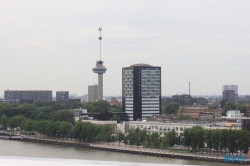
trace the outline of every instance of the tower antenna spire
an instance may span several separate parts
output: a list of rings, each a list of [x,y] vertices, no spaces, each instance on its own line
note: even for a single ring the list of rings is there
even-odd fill
[[[96,67],[92,68],[93,72],[98,74],[98,100],[103,100],[103,74],[106,72],[107,68],[102,64],[104,63],[101,59],[101,39],[102,41],[101,33],[102,29],[100,26],[98,30],[100,34],[99,41],[100,39],[100,60],[96,61]]]
[[[99,36],[100,44],[100,61],[101,59],[101,42],[102,38],[101,35],[102,27],[98,27],[100,28],[98,29],[100,33],[100,38]]]

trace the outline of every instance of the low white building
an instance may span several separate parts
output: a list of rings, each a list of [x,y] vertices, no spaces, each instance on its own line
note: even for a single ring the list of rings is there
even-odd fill
[[[242,119],[242,118],[244,114],[239,112],[241,111],[239,110],[228,110],[226,114],[227,115],[226,118],[229,119],[237,119],[238,120]]]
[[[80,120],[81,114],[87,113],[87,109],[84,109],[81,108],[77,109],[72,109],[68,111],[71,112],[72,112],[74,116],[76,122]]]
[[[241,125],[240,123],[236,123],[230,124],[230,126],[226,123],[208,123],[210,122],[200,123],[189,122],[187,123],[178,123],[160,122],[141,121],[130,121],[129,124],[129,129],[134,128],[138,128],[142,130],[145,129],[149,135],[153,133],[154,132],[159,132],[157,133],[161,136],[159,137],[164,137],[167,132],[174,130],[177,134],[177,136],[179,136],[183,133],[185,129],[191,128],[196,126],[200,126],[201,127],[205,130],[224,129],[232,129],[239,130],[241,129]]]

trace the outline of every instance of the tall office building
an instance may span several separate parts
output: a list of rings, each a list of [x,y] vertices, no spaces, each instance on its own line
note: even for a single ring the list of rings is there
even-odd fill
[[[56,101],[59,102],[64,105],[68,105],[69,97],[69,92],[67,91],[57,91],[56,94]]]
[[[222,87],[222,91],[223,99],[226,100],[232,101],[237,103],[238,101],[238,85],[223,85]],[[234,97],[234,98],[231,97],[234,95]],[[235,93],[233,95],[233,91]],[[234,90],[232,91],[229,90]],[[229,97],[231,98],[228,98]]]
[[[102,28],[97,29],[99,30],[100,34],[99,41],[100,39],[100,60],[96,62],[96,67],[92,69],[94,73],[97,73],[98,75],[98,100],[103,100],[103,74],[106,72],[107,68],[106,69],[104,65],[103,67],[103,63],[104,63],[101,59],[101,41],[102,39],[101,34]]]
[[[98,86],[99,85],[96,84],[88,86],[88,101],[91,102],[99,100],[98,99]]]
[[[128,120],[146,119],[148,117],[153,115],[157,115],[161,114],[161,67],[156,67],[145,64],[136,64],[129,67],[122,68],[122,108],[123,112],[128,113]]]
[[[43,102],[52,101],[52,91],[48,90],[7,90],[5,91],[4,92],[4,96],[5,100],[9,100],[7,101],[14,100],[20,100],[20,103],[28,103],[39,102]]]

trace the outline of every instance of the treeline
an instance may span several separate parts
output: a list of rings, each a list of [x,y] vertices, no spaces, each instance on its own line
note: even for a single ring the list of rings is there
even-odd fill
[[[36,120],[61,120],[59,119],[55,119],[59,116],[57,116],[59,110],[67,110],[75,108],[79,108],[78,105],[79,107],[78,103],[74,103],[70,106],[64,106],[61,104],[57,102],[38,102],[34,104],[25,104],[15,105],[11,105],[7,103],[0,104],[0,116],[5,115],[10,118],[19,115],[29,119]]]
[[[161,148],[168,148],[173,146],[176,144],[181,144],[188,147],[188,151],[192,147],[192,152],[201,151],[210,151],[210,155],[212,149],[217,152],[217,156],[220,150],[221,153],[238,153],[238,150],[243,151],[246,153],[248,152],[248,146],[250,143],[249,139],[250,137],[250,133],[245,130],[218,129],[212,130],[205,130],[200,127],[194,127],[190,129],[185,129],[183,134],[181,136],[177,136],[176,132],[173,130],[168,132],[161,138],[158,132],[154,132],[150,135],[148,135],[146,130],[141,130],[138,128],[134,129],[130,129],[124,139],[124,143],[132,146],[134,145],[138,146],[143,145],[144,147]]]
[[[150,135],[148,135],[146,129],[142,130],[138,128],[134,129],[130,129],[124,139],[124,143],[132,146],[134,145],[138,146],[143,145],[144,147],[159,148],[166,148],[171,147],[177,143],[179,137],[176,136],[176,132],[174,130],[167,133],[165,135],[162,139],[158,133],[159,132],[154,132]]]
[[[249,104],[248,102],[244,101],[239,101],[237,104],[231,101],[223,100],[222,100],[220,104],[221,104],[221,107],[226,109],[227,110],[240,110],[241,113],[245,113]]]
[[[233,153],[238,153],[238,150],[243,151],[246,153],[248,152],[248,145],[250,144],[249,137],[250,139],[250,134],[248,131],[244,130],[221,129],[209,130],[205,130],[200,127],[194,127],[190,129],[186,129],[185,128],[183,137],[184,139],[184,145],[188,146],[189,147],[191,146],[194,152],[202,150],[205,148],[209,150],[211,155],[211,150],[212,148],[214,152],[214,154],[216,150],[218,156],[219,150],[222,155],[223,151],[226,155],[227,151]]]
[[[67,121],[63,121],[43,120],[42,121],[27,119],[22,116],[16,116],[9,119],[4,115],[2,115],[1,120],[5,123],[3,123],[6,130],[6,127],[10,127],[12,129],[19,127],[24,133],[34,135],[34,134],[42,136],[60,138],[72,138],[79,139],[79,141],[96,142],[102,141],[109,142],[115,139],[112,136],[112,129],[110,125],[106,125],[102,126],[90,123],[91,122],[77,122],[73,127],[73,124]]]
[[[4,103],[0,104],[0,118],[3,114],[10,118],[16,116],[20,115],[25,117],[26,118],[34,120],[58,120],[60,119],[55,119],[59,110],[67,110],[79,108],[87,109],[89,113],[98,113],[104,112],[102,113],[111,112],[121,112],[121,107],[111,106],[108,102],[103,100],[98,100],[100,101],[90,102],[84,104],[77,102],[73,103],[69,106],[65,106],[58,102],[37,102],[33,104],[27,104],[11,105],[7,103]]]
[[[8,118],[4,113],[1,117],[1,123],[3,127],[3,128],[5,131],[7,127],[11,127],[9,128],[13,129],[17,127],[21,127],[21,123],[24,121],[28,121],[34,123],[32,122],[45,121],[54,121],[54,122],[58,121],[62,121],[67,122],[73,126],[75,123],[75,121],[73,113],[68,111],[58,111],[51,115],[51,117],[49,119],[43,120],[30,119],[24,116],[20,115],[15,116]]]

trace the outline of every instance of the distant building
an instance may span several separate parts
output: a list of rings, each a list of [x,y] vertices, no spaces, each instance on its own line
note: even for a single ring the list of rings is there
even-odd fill
[[[220,120],[221,119],[221,115],[222,117],[226,112],[226,110],[221,108],[217,108],[219,109],[214,109],[213,114],[214,112],[214,119],[216,120]]]
[[[213,107],[217,107],[215,108],[219,107],[219,104],[216,102],[210,102],[208,103],[207,104],[207,105]]]
[[[77,94],[69,94],[69,99],[73,99],[77,97]]]
[[[241,129],[244,130],[250,131],[250,108],[248,104],[246,112],[244,116],[241,120]]]
[[[229,119],[232,119],[241,120],[243,116],[243,113],[240,113],[240,110],[231,110],[227,111],[226,115],[228,116],[225,118]]]
[[[166,105],[172,102],[176,102],[179,103],[178,100],[174,99],[175,98],[166,97],[162,97],[161,100],[161,105]]]
[[[238,85],[224,85],[222,86],[222,90],[223,100],[225,100],[232,101],[236,103],[238,102]]]
[[[4,91],[4,96],[5,100],[9,100],[7,101],[14,100],[21,100],[26,101],[24,100],[31,102],[32,100],[33,104],[35,102],[45,102],[52,101],[52,91],[48,90],[8,90]]]
[[[199,120],[201,120],[201,112],[209,112],[211,111],[207,108],[209,107],[201,106],[180,106],[179,109],[178,114],[181,115],[187,115],[193,118],[195,118]]]
[[[93,102],[98,100],[98,86],[99,85],[96,84],[88,86],[88,100],[89,102]]]
[[[122,108],[123,112],[127,113],[130,121],[134,121],[138,119],[148,119],[146,118],[153,115],[157,115],[161,114],[161,67],[156,67],[145,64],[136,64],[129,67],[122,68],[122,98],[123,96],[122,103]]]
[[[81,97],[82,101],[83,101],[87,102],[88,100],[88,94],[86,94]]]
[[[67,91],[57,91],[56,94],[56,101],[59,102],[64,105],[68,105],[69,97],[69,92]]]
[[[228,101],[236,102],[235,101],[235,91],[233,90],[224,90],[223,93],[223,100]]]
[[[111,97],[110,105],[113,106],[114,105],[118,107],[120,106],[120,104],[115,97]]]
[[[18,100],[10,100],[0,99],[0,104],[3,103],[7,103],[11,105],[15,105],[19,104],[20,101]]]
[[[246,95],[242,97],[242,100],[247,102],[250,103],[250,95]]]
[[[241,128],[242,130],[246,130],[250,132],[250,117],[243,117],[241,121]]]
[[[119,131],[123,133],[123,134],[127,134],[129,129],[129,122],[126,122],[124,121],[120,123],[117,123],[117,131]]]
[[[80,120],[81,120],[81,115],[83,114],[87,114],[87,109],[83,109],[79,108],[81,109],[72,109],[68,111],[71,112],[75,115],[74,116],[76,122]]]
[[[200,97],[196,97],[198,98],[193,98],[193,103],[195,103],[197,105],[207,105],[208,104],[208,100],[206,98]]]
[[[69,99],[68,104],[71,105],[71,104],[76,102],[81,103],[81,99],[74,98],[76,99]]]
[[[214,113],[212,112],[200,112],[200,120],[204,121],[208,121],[214,119]]]
[[[192,96],[190,95],[185,94],[179,95],[175,94],[177,95],[173,95],[172,98],[176,100],[174,101],[176,101],[181,105],[193,105],[194,104]]]

